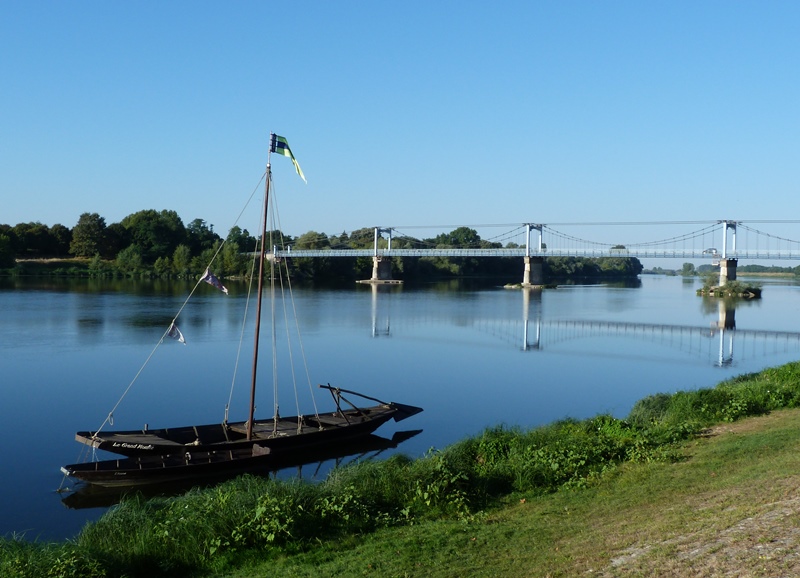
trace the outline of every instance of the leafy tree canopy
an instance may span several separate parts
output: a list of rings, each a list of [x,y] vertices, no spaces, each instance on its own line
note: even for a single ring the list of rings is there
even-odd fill
[[[105,219],[96,213],[84,213],[80,215],[77,225],[73,229],[69,252],[74,255],[80,257],[89,257],[101,252],[101,248],[103,244],[106,226]]]
[[[230,230],[226,240],[227,243],[233,243],[237,245],[241,251],[248,252],[255,251],[257,241],[245,228],[244,230],[237,226],[233,226]]]
[[[480,247],[481,239],[476,230],[468,227],[459,227],[448,233],[441,234],[434,238],[432,242],[438,246],[444,246],[464,248]]]
[[[328,237],[323,233],[319,233],[315,231],[309,231],[297,238],[295,244],[297,249],[321,249],[330,247],[330,243]]]
[[[213,232],[213,225],[207,224],[205,220],[198,218],[191,221],[186,227],[187,241],[192,252],[196,254],[213,247],[216,242],[220,240],[220,236]]]
[[[0,268],[9,268],[15,266],[15,254],[11,239],[7,234],[0,233]]]
[[[137,212],[127,216],[121,221],[121,225],[130,233],[132,243],[138,246],[142,261],[147,262],[152,262],[159,256],[172,254],[179,244],[187,241],[187,231],[182,221],[175,211],[168,210],[156,211],[151,209]]]

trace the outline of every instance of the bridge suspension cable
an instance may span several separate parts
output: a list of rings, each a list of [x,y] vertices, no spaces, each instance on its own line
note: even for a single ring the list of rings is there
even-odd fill
[[[756,235],[756,252],[759,248],[759,239],[763,237],[767,238],[767,242],[769,245],[770,240],[774,239],[777,243],[784,242],[789,245],[789,250],[800,248],[800,241],[790,239],[764,232],[754,228],[745,225],[739,222],[738,227],[749,233],[751,232]],[[767,250],[770,249],[768,245]]]
[[[549,234],[559,238],[581,243],[585,245],[589,245],[601,247],[609,247],[615,245],[612,243],[607,243],[587,240],[564,233],[553,228],[547,225],[543,225],[543,228],[547,230]]]
[[[642,247],[672,244],[689,240],[693,240],[705,236],[710,233],[712,234],[718,228],[716,223],[710,226],[686,234],[660,240],[654,241],[635,243],[626,244],[626,246],[635,247]]]

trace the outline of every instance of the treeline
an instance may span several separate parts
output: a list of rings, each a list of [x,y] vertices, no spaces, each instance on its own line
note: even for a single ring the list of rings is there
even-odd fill
[[[738,274],[761,274],[800,275],[800,266],[792,267],[768,266],[753,264],[741,265],[737,267]],[[719,265],[704,264],[695,268],[694,263],[683,263],[682,269],[678,272],[684,276],[715,274],[719,273]]]
[[[25,273],[25,260],[81,258],[90,261],[82,267],[75,267],[76,271],[86,270],[93,275],[141,276],[146,275],[181,277],[200,273],[219,251],[217,263],[229,275],[242,274],[247,268],[247,260],[243,253],[255,248],[255,239],[245,230],[235,227],[229,230],[224,247],[222,238],[202,219],[195,219],[186,226],[175,211],[144,210],[129,215],[119,222],[107,225],[105,219],[96,213],[83,213],[74,227],[70,228],[60,224],[49,227],[38,222],[20,223],[14,226],[0,223],[0,267]]]
[[[751,264],[751,265],[738,266],[737,269],[739,273],[770,273],[787,274],[800,275],[800,266],[792,267],[767,266]]]
[[[69,268],[51,269],[50,273],[103,276],[183,278],[200,274],[214,260],[213,272],[222,277],[246,276],[250,268],[250,258],[260,240],[237,226],[230,229],[224,239],[205,220],[197,218],[186,226],[175,211],[143,210],[127,216],[118,223],[107,224],[98,213],[83,213],[73,228],[58,224],[49,227],[37,222],[21,223],[14,226],[0,224],[0,267],[15,275],[32,272],[31,259],[76,259],[76,264]],[[482,277],[515,278],[521,276],[520,258],[435,257],[399,258],[391,259],[393,278],[405,280],[448,277]],[[556,257],[545,259],[544,272],[548,279],[603,278],[633,278],[642,271],[641,263],[635,258],[611,258],[593,259]],[[371,257],[349,258],[295,258],[291,260],[292,273],[301,279],[350,280],[371,277],[373,263]],[[374,228],[363,228],[352,232],[333,236],[311,230],[297,237],[271,230],[267,243],[282,248],[305,249],[356,249],[373,248]],[[392,248],[501,248],[502,244],[482,240],[475,229],[461,227],[425,240],[406,236],[392,238]],[[388,240],[379,238],[379,247],[386,248]],[[510,242],[506,247],[512,248],[518,246]]]

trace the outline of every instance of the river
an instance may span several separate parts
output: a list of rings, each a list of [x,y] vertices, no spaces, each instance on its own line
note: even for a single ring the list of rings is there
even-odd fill
[[[416,457],[497,424],[535,426],[566,417],[583,418],[604,412],[623,418],[638,399],[653,393],[712,386],[723,379],[797,359],[800,354],[800,287],[787,280],[764,280],[763,300],[721,310],[717,300],[696,297],[697,279],[643,275],[640,283],[566,286],[540,292],[451,283],[408,286],[357,286],[334,290],[295,289],[295,298],[312,384],[328,383],[383,399],[421,406],[425,411],[403,422],[384,425],[377,433],[388,438],[397,430],[422,429],[397,450]],[[246,299],[245,288],[229,282],[227,296],[204,284],[182,312],[178,322],[187,344],[169,340],[152,352],[192,287],[184,283],[86,280],[0,279],[0,372],[3,390],[0,495],[0,535],[22,534],[28,539],[52,540],[73,537],[86,522],[102,515],[104,507],[74,509],[57,488],[75,486],[58,471],[61,465],[78,462],[84,447],[74,441],[74,431],[98,428],[150,356],[150,360],[114,414],[114,429],[169,426],[221,422],[228,399]],[[244,358],[231,405],[231,420],[245,419],[249,360]],[[261,372],[266,384],[258,415],[272,415],[270,369]],[[281,414],[295,414],[294,401],[281,399]],[[327,398],[317,391],[319,409],[330,409]],[[249,336],[244,342],[247,357],[252,346]]]

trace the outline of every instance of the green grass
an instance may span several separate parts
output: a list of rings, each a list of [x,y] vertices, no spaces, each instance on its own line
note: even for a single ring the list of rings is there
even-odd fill
[[[774,548],[747,548],[754,543],[776,544],[790,535],[790,545],[797,546],[798,506],[777,526],[768,523],[782,502],[796,500],[800,459],[798,439],[800,412],[792,410],[754,418],[682,445],[680,461],[626,464],[591,487],[582,490],[564,489],[545,495],[512,494],[503,499],[503,505],[466,524],[450,520],[430,521],[411,526],[385,529],[355,540],[321,545],[307,554],[280,556],[227,574],[231,578],[242,578],[272,574],[301,577],[324,576],[386,576],[445,577],[622,575],[637,576],[796,575],[791,548],[784,557]],[[725,537],[731,537],[733,548],[726,546]]]
[[[679,569],[697,543],[710,542],[715,553],[725,546],[713,543],[718,533],[759,512],[765,496],[775,502],[796,486],[798,413],[774,411],[800,406],[800,364],[794,363],[726,381],[711,389],[650,396],[638,402],[626,420],[601,415],[583,421],[565,420],[531,430],[495,428],[414,461],[402,456],[336,470],[323,483],[285,482],[246,476],[210,489],[193,491],[174,499],[129,499],[86,528],[74,540],[64,544],[30,544],[11,538],[0,541],[0,575],[13,577],[44,576],[257,576],[276,573],[289,576],[424,576],[571,575],[600,571],[616,575],[612,560],[620,557],[628,575],[659,575],[659,568]],[[726,428],[739,433],[709,436],[712,425],[718,433]],[[699,569],[709,560],[691,560]],[[748,423],[768,424],[759,430]],[[757,420],[739,420],[769,414]]]

